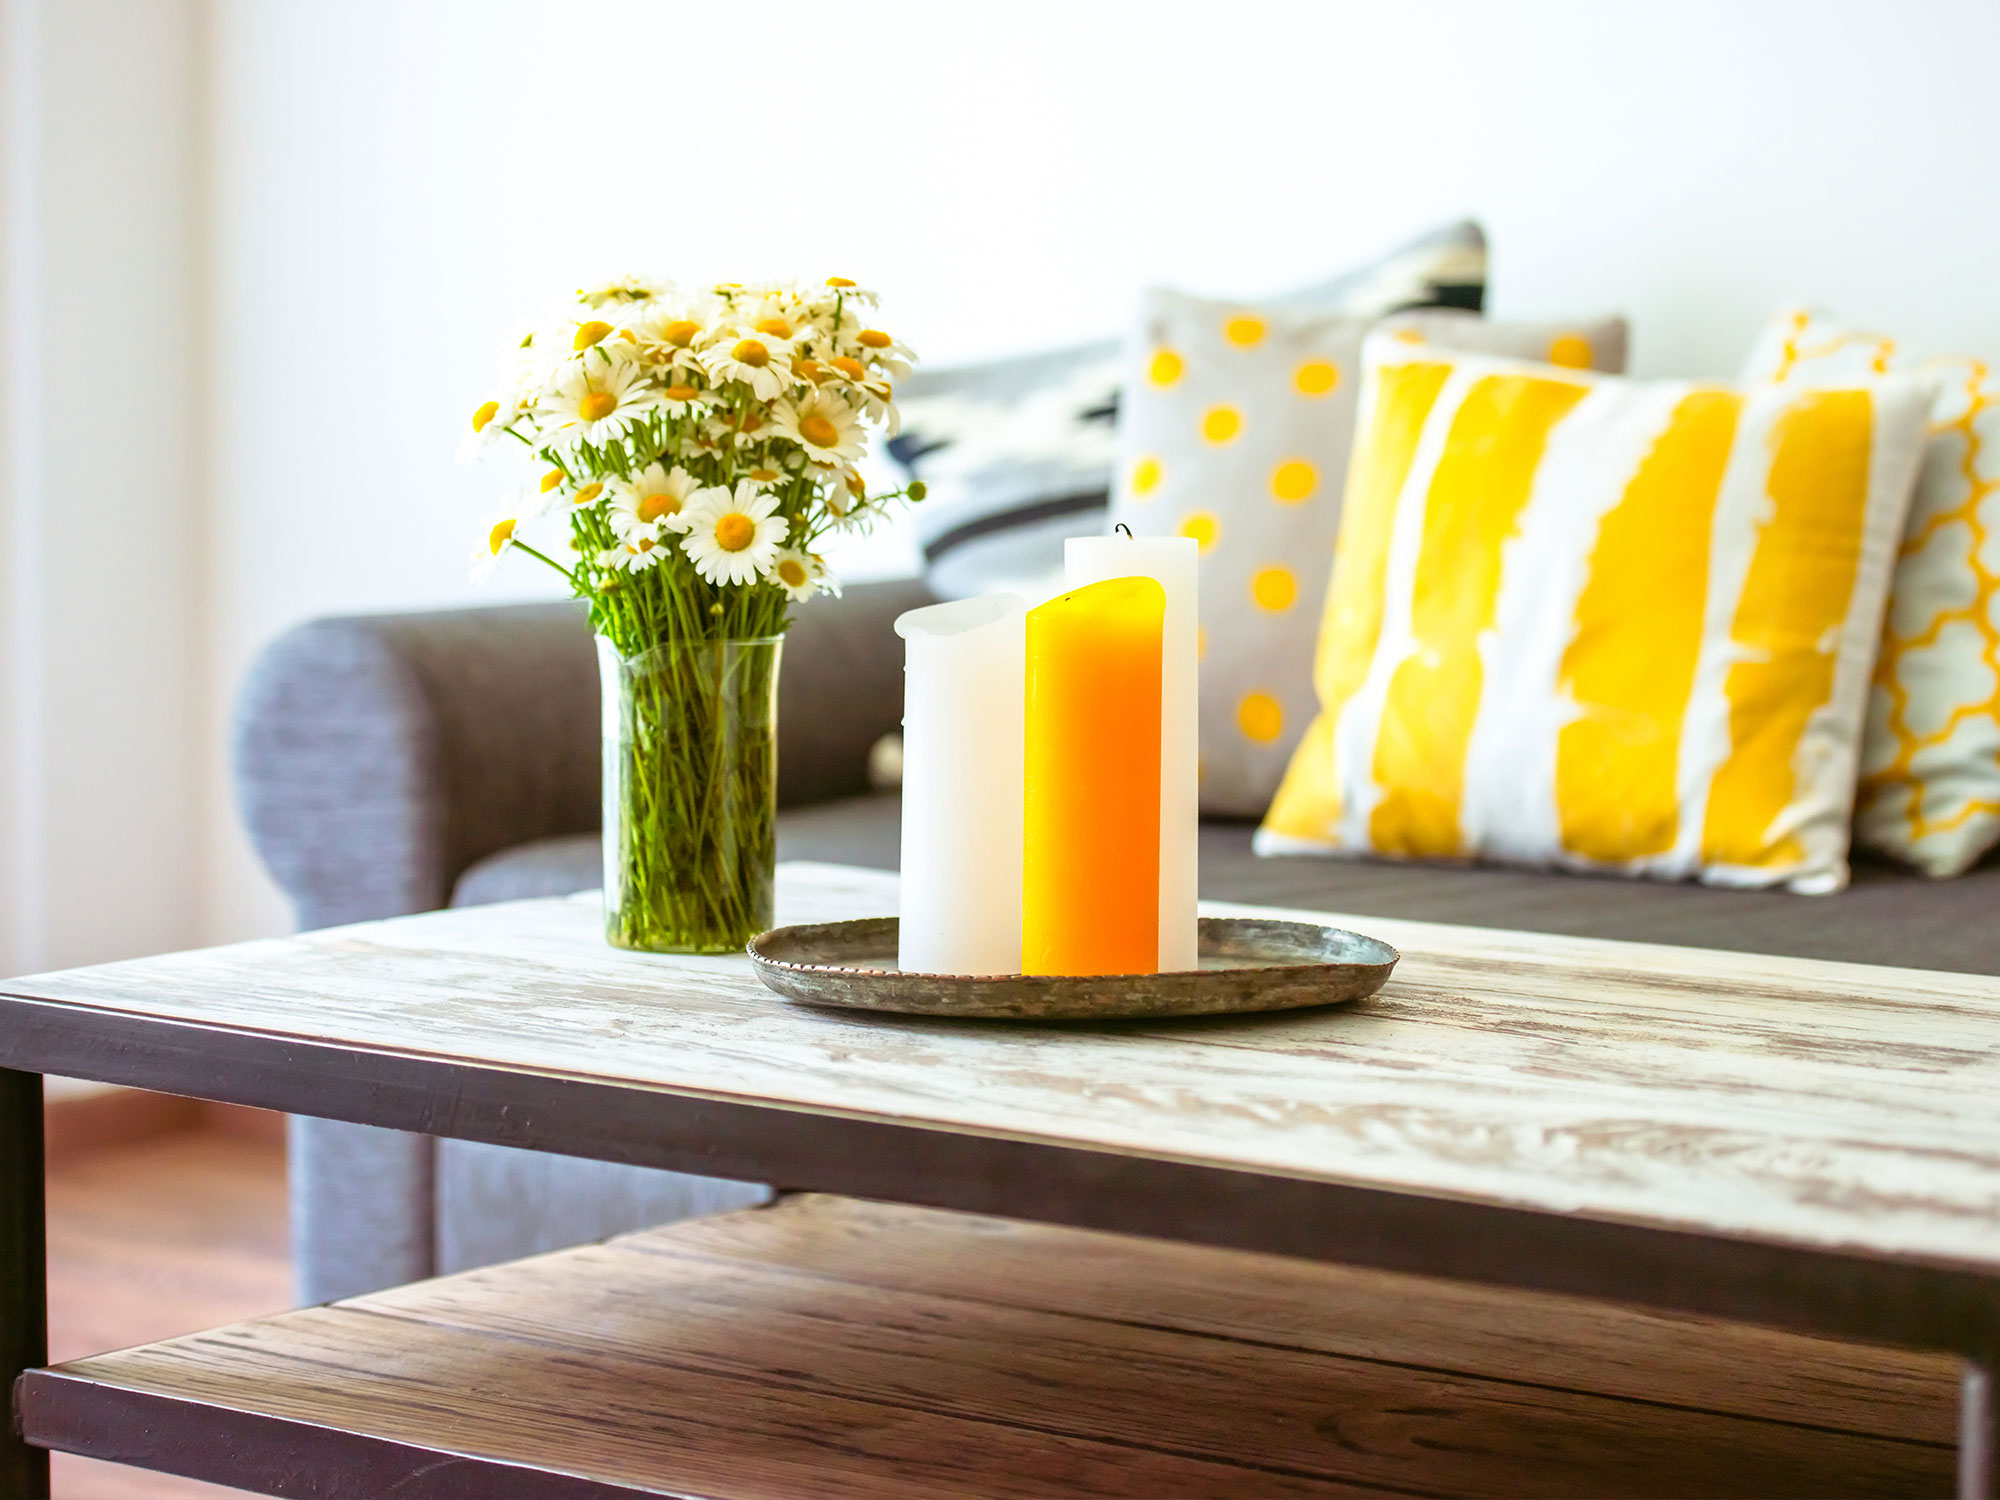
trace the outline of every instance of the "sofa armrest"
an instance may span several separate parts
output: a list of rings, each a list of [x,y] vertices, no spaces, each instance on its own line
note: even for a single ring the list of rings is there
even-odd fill
[[[297,627],[274,642],[255,663],[239,697],[235,733],[235,776],[240,810],[252,841],[306,929],[442,907],[459,872],[480,858],[527,839],[593,829],[598,823],[597,677],[591,638],[580,606],[562,603],[421,614],[323,619]]]
[[[580,605],[560,603],[420,614],[323,619],[297,627],[269,646],[252,668],[239,699],[234,737],[239,807],[253,843],[307,929],[443,907],[460,875],[479,859],[530,840],[593,831],[599,826],[600,723],[594,646]],[[866,791],[869,747],[901,721],[902,652],[891,628],[897,613],[932,601],[921,583],[901,581],[856,586],[843,597],[801,605],[786,642],[780,681],[780,802],[790,807]]]

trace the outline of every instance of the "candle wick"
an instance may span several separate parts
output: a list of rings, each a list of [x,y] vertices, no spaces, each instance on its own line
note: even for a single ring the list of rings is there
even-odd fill
[[[1121,533],[1128,539],[1133,539],[1133,533],[1127,524],[1123,523],[1117,523],[1114,528],[1115,531]]]

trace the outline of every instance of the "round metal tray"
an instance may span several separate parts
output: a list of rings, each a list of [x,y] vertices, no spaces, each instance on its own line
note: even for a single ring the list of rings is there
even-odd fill
[[[761,981],[787,999],[818,1005],[936,1016],[1028,1020],[1103,1020],[1257,1012],[1337,1004],[1367,997],[1382,987],[1400,955],[1379,940],[1336,928],[1286,921],[1238,918],[1202,918],[1199,925],[1199,969],[1171,973],[1109,976],[974,976],[904,973],[897,968],[898,922],[893,917],[772,929],[752,940],[747,949]]]

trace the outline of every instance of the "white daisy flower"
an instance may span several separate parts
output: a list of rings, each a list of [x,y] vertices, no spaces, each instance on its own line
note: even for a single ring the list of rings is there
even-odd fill
[[[490,518],[484,525],[478,541],[473,548],[471,576],[477,579],[492,573],[501,555],[513,546],[520,517],[509,511]]]
[[[836,378],[834,372],[822,361],[814,357],[796,356],[792,362],[792,373],[797,383],[814,387],[825,384]]]
[[[911,349],[884,331],[870,327],[862,327],[850,333],[844,325],[840,338],[843,353],[859,359],[873,369],[885,372],[897,380],[906,379],[910,373],[911,363],[916,357]]]
[[[770,574],[771,580],[781,588],[792,601],[803,601],[818,592],[817,584],[819,569],[811,555],[791,547],[781,547],[776,550]]]
[[[828,568],[821,554],[809,554],[817,570],[817,586],[822,593],[838,598],[843,597],[843,589],[838,579]]]
[[[710,298],[667,298],[649,305],[638,314],[631,325],[638,337],[648,364],[673,372],[705,372],[699,356],[715,340],[728,315],[726,310]]]
[[[775,514],[777,498],[745,479],[730,490],[718,486],[699,490],[687,508],[688,530],[680,545],[703,578],[713,585],[754,583],[767,574],[786,535],[786,522]]]
[[[689,501],[700,487],[698,481],[679,465],[670,471],[657,461],[629,480],[612,480],[610,507],[612,525],[619,535],[628,540],[640,534],[656,538],[661,531],[678,532],[686,530],[685,512]]]
[[[756,458],[750,467],[743,471],[746,478],[761,486],[770,487],[780,484],[789,476],[773,457]]]
[[[900,431],[900,417],[893,405],[893,385],[886,375],[872,370],[861,360],[849,355],[836,355],[827,360],[824,365],[830,384],[844,389],[850,400],[859,405],[870,419],[887,425],[889,436],[894,436]]]
[[[781,396],[792,382],[790,371],[791,348],[789,342],[774,335],[741,331],[740,336],[730,337],[738,330],[731,330],[701,353],[701,361],[714,382],[740,381],[748,385],[759,400],[771,401]]]
[[[669,542],[644,533],[628,537],[619,544],[599,554],[598,561],[601,566],[620,571],[636,573],[645,571],[662,561],[670,548]]]
[[[675,292],[672,281],[636,276],[628,276],[597,283],[578,290],[577,299],[591,308],[601,308],[610,305],[616,308],[637,304],[646,304],[670,297]]]
[[[849,397],[859,401],[863,414],[871,421],[882,426],[887,437],[893,438],[900,433],[900,414],[893,401],[894,386],[887,378],[868,380],[849,389]]]
[[[602,356],[577,362],[559,373],[537,403],[545,435],[557,443],[587,441],[601,445],[622,438],[660,404],[657,391],[641,381],[637,364]]]
[[[703,410],[708,393],[692,385],[676,381],[659,389],[658,394],[660,405],[672,414],[682,415]]]
[[[859,287],[848,278],[830,277],[823,286],[801,287],[799,293],[801,314],[816,343],[831,343],[843,334],[851,336],[865,325],[865,317],[877,304],[877,294]]]
[[[789,287],[767,287],[756,297],[740,299],[733,305],[733,318],[749,332],[761,338],[781,341],[789,346],[809,327],[811,308],[802,305]]]
[[[506,432],[522,415],[521,399],[517,393],[510,391],[501,396],[484,402],[475,409],[468,431],[457,454],[460,463],[473,461],[498,443],[511,441]]]
[[[735,443],[740,449],[765,442],[772,434],[772,409],[759,402],[751,401],[736,409],[711,404],[706,407],[703,435],[707,446],[721,448]]]
[[[824,503],[829,513],[839,522],[844,522],[857,507],[867,504],[867,484],[856,469],[846,468],[835,474],[835,481],[825,492]]]
[[[798,443],[814,462],[828,466],[839,466],[851,463],[862,455],[865,445],[856,411],[846,401],[831,393],[816,391],[797,401],[783,401],[773,409],[771,431]]]

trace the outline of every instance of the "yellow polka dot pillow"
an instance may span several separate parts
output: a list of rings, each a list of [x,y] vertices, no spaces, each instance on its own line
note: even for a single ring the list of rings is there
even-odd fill
[[[1144,299],[1136,336],[1128,343],[1110,520],[1143,535],[1189,534],[1201,542],[1201,792],[1204,811],[1255,817],[1264,812],[1313,709],[1312,656],[1353,432],[1360,346],[1378,320],[1280,304],[1252,307],[1155,290]],[[1623,368],[1627,333],[1621,319],[1575,325],[1489,322],[1463,312],[1406,313],[1394,321],[1405,335],[1459,347],[1615,370]]]
[[[1905,355],[1888,337],[1849,330],[1801,311],[1786,310],[1768,328],[1749,358],[1745,379],[1835,383],[1901,369],[1931,376],[1936,384],[1929,435],[1895,574],[1864,731],[1855,833],[1859,843],[1942,877],[1963,873],[2000,839],[2000,384],[1982,361],[1969,358],[1922,360]]]
[[[1468,858],[1822,893],[1844,885],[1863,705],[1931,398],[1927,381],[1886,375],[1832,389],[1629,380],[1376,339],[1365,350],[1357,442],[1316,666],[1319,707],[1256,840],[1260,853],[1349,852],[1420,858]]]

